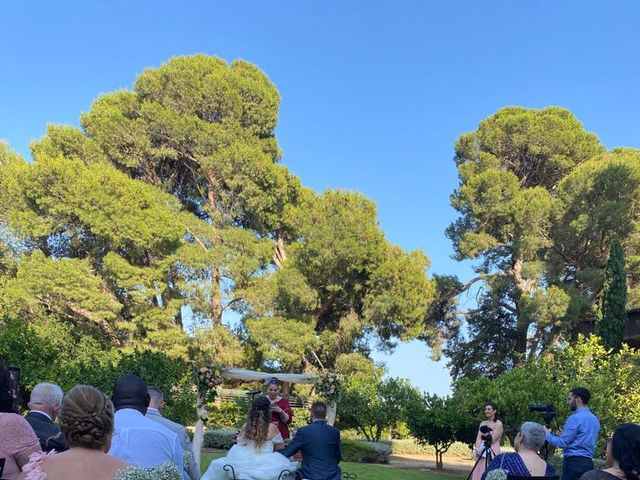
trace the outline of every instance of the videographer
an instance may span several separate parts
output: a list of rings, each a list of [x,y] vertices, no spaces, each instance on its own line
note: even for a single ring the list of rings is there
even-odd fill
[[[486,469],[494,457],[500,454],[500,442],[503,431],[503,424],[498,418],[498,408],[496,404],[492,403],[487,403],[483,409],[486,419],[480,423],[473,451],[474,458],[476,459],[476,463],[471,473],[470,480],[481,480]]]
[[[562,449],[564,457],[563,465],[562,480],[578,480],[583,473],[593,469],[593,458],[600,427],[600,422],[587,406],[591,397],[591,393],[587,389],[579,387],[571,390],[567,398],[567,404],[574,413],[568,417],[562,430],[553,435],[550,430],[546,428],[546,440],[551,444]]]

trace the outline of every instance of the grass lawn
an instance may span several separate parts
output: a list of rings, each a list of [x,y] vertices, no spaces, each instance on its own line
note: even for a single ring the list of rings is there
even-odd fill
[[[340,466],[344,471],[357,474],[359,480],[455,480],[460,480],[462,477],[449,474],[444,474],[414,470],[396,468],[388,465],[362,464],[346,462],[341,462]],[[202,472],[204,472],[212,459],[221,457],[222,454],[202,453]]]

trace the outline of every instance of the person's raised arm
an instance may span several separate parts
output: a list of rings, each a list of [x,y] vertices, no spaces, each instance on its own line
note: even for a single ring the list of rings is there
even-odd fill
[[[567,420],[564,427],[562,431],[558,436],[554,435],[549,431],[547,429],[546,440],[553,445],[560,448],[565,448],[571,444],[576,437],[578,430],[578,420],[575,415],[571,415]]]

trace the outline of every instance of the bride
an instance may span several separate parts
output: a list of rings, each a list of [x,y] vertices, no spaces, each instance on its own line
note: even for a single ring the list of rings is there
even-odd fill
[[[291,462],[285,457],[275,451],[282,448],[284,441],[276,425],[271,423],[271,403],[267,397],[261,395],[255,398],[249,411],[247,421],[240,431],[236,444],[230,450],[226,456],[212,461],[206,473],[202,476],[202,480],[227,480],[231,478],[230,471],[225,471],[223,467],[228,464],[232,466],[238,479],[249,480],[277,480],[282,470],[296,471],[297,463]]]

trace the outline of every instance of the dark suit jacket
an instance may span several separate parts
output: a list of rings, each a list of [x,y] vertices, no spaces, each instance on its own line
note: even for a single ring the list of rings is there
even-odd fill
[[[60,427],[44,415],[33,411],[27,414],[25,418],[35,432],[39,440],[42,450],[46,452],[56,449],[56,452],[61,452],[67,450],[68,446],[61,433]]]
[[[303,478],[313,480],[340,480],[341,471],[338,465],[342,457],[341,453],[340,430],[321,421],[315,421],[309,425],[299,429],[291,443],[284,449],[279,452],[288,458],[301,450],[303,457],[303,464],[301,472]]]

